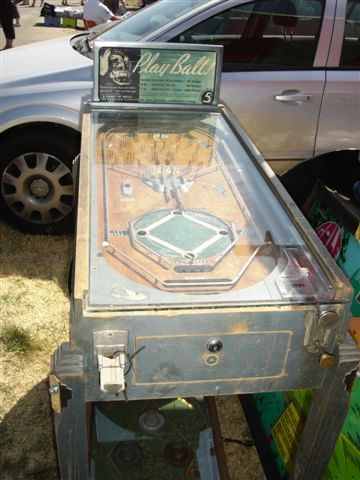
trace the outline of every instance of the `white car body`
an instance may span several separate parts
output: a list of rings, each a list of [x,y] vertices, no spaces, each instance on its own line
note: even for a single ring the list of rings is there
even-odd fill
[[[21,124],[33,122],[55,122],[79,131],[80,125],[80,110],[83,95],[91,94],[93,62],[88,58],[80,54],[71,47],[71,36],[58,39],[32,44],[2,52],[0,56],[0,133],[10,129]],[[31,62],[26,60],[30,58]]]
[[[261,152],[277,172],[281,173],[302,162],[322,155],[345,150],[360,150],[359,114],[360,110],[360,69],[340,69],[340,62],[345,25],[346,5],[354,0],[284,0],[286,5],[305,2],[323,2],[322,20],[313,61],[311,68],[271,69],[247,68],[242,71],[225,71],[222,76],[221,98],[227,103]],[[80,34],[71,37],[33,44],[0,53],[0,145],[6,141],[8,134],[32,125],[61,126],[80,133],[80,112],[83,99],[91,95],[93,72],[92,59],[80,53],[73,46],[88,34]],[[243,0],[204,0],[202,4],[170,21],[161,24],[141,37],[141,41],[172,41],[207,20],[215,18],[223,12],[250,3]],[[134,15],[133,19],[143,14],[150,18],[153,11],[158,12],[164,2],[160,1]],[[107,38],[117,40],[118,33],[130,18],[106,32]],[[216,38],[205,34],[190,37],[199,42]],[[226,41],[226,34],[219,36]]]

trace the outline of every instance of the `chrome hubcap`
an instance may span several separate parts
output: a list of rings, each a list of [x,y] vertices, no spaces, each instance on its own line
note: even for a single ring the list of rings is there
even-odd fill
[[[71,213],[73,205],[73,181],[70,169],[58,158],[49,154],[36,152],[31,152],[19,156],[12,160],[3,172],[1,183],[1,189],[2,195],[8,207],[19,217],[31,223],[46,224],[58,222]]]

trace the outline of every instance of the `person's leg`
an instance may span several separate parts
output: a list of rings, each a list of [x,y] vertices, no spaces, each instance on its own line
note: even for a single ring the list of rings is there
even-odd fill
[[[14,5],[14,13],[15,25],[16,27],[20,27],[20,15],[18,9],[16,5]]]
[[[15,38],[15,32],[13,24],[13,17],[12,13],[10,9],[8,10],[6,9],[2,14],[0,19],[6,40],[5,49],[8,49],[13,47],[13,41]]]

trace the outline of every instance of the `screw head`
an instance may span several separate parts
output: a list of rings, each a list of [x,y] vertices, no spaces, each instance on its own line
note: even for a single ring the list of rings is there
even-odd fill
[[[323,368],[331,368],[335,366],[337,360],[335,356],[330,354],[324,353],[323,353],[320,358],[320,366]]]
[[[49,394],[52,395],[59,393],[60,389],[59,385],[55,384],[51,385],[50,384],[49,390]]]
[[[337,313],[337,312],[329,310],[324,312],[320,315],[320,323],[326,327],[326,328],[330,328],[334,326],[339,321],[339,317]]]

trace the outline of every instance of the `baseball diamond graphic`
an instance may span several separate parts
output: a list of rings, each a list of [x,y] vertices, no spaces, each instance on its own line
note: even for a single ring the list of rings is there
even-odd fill
[[[174,268],[176,272],[192,272],[211,271],[219,260],[234,246],[236,238],[235,229],[213,215],[195,210],[162,210],[151,212],[136,220],[130,226],[130,238],[135,248],[146,254],[166,258],[170,269],[173,262],[176,266]]]

